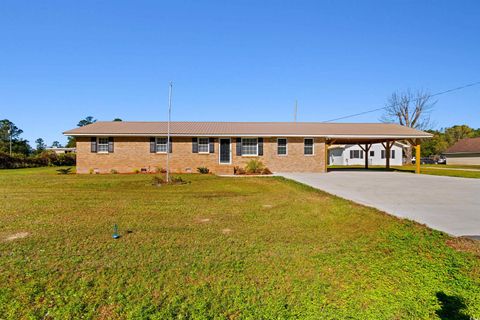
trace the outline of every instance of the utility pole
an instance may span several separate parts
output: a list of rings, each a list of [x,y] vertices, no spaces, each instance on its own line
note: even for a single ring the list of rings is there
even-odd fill
[[[298,109],[297,106],[298,108],[297,104],[297,100],[295,100],[294,116],[294,122],[297,122],[297,111]]]
[[[170,146],[170,131],[171,111],[171,105],[172,93],[173,83],[174,82],[170,81],[169,86],[169,93],[168,112],[167,132],[167,149],[166,168],[166,182],[168,183],[170,179],[169,180],[170,172],[169,164]]]

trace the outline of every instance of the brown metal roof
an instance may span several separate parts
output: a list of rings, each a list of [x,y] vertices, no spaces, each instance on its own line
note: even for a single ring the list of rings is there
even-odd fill
[[[428,138],[432,136],[428,133],[396,124],[378,123],[332,123],[298,122],[171,122],[170,133],[174,136],[302,136],[325,137],[349,137],[358,138],[363,137],[368,138],[372,137],[413,138]],[[163,135],[167,134],[167,122],[124,122],[98,122],[64,132],[65,135],[76,136],[96,136],[100,135],[121,136],[140,136]]]
[[[480,137],[476,138],[467,138],[460,140],[454,144],[454,145],[447,149],[444,153],[480,153]]]

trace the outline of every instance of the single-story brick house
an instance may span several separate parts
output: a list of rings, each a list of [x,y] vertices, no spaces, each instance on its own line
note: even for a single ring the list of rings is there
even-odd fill
[[[211,172],[222,174],[232,174],[235,166],[243,167],[250,159],[260,159],[272,172],[326,172],[327,164],[328,146],[332,144],[343,144],[352,143],[365,145],[366,150],[374,143],[386,143],[387,147],[393,145],[394,141],[407,140],[416,145],[420,144],[421,139],[430,138],[431,134],[395,124],[375,123],[329,123],[297,122],[170,122],[170,138],[169,163],[172,172],[195,172],[198,167],[203,166],[209,168]],[[165,168],[168,145],[167,140],[168,122],[97,122],[92,124],[67,131],[63,134],[76,137],[77,165],[77,173],[88,173],[92,172],[107,173],[114,171],[128,173],[137,170],[151,172],[161,168]]]
[[[480,137],[475,138],[468,138],[462,139],[458,141],[444,152],[447,162],[447,164],[472,165],[480,165]]]

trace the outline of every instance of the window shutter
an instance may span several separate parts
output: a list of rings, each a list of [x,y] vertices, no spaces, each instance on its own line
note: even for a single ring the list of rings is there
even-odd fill
[[[113,137],[109,137],[108,147],[108,151],[109,153],[113,153],[114,151],[114,139]]]
[[[173,147],[173,139],[171,136],[169,139],[169,153],[172,153]]]
[[[242,154],[242,139],[240,138],[236,138],[236,154],[237,156],[241,156]]]
[[[362,151],[360,151],[360,159],[363,159],[364,158],[363,154],[364,156],[364,152]]]
[[[150,153],[156,153],[156,138],[154,137],[150,137]]]
[[[215,148],[214,145],[215,139],[213,138],[209,138],[209,153],[213,153],[215,152]]]
[[[258,138],[258,154],[259,156],[263,156],[263,138]]]
[[[97,151],[97,141],[96,137],[91,137],[91,151],[92,153],[96,153]]]
[[[391,159],[395,159],[395,150],[391,150]]]
[[[192,137],[192,153],[198,153],[198,138],[194,137],[193,139]]]
[[[353,150],[350,150],[350,159],[353,159]]]

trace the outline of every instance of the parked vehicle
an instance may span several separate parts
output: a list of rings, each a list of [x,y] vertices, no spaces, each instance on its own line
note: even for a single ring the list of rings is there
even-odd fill
[[[442,164],[446,165],[447,161],[446,162],[446,157],[444,156],[440,156],[438,160],[437,159],[437,164]]]
[[[420,164],[437,164],[437,163],[434,159],[426,157],[422,158],[420,158]],[[416,162],[416,158],[414,157],[412,157],[412,164],[415,164]]]

